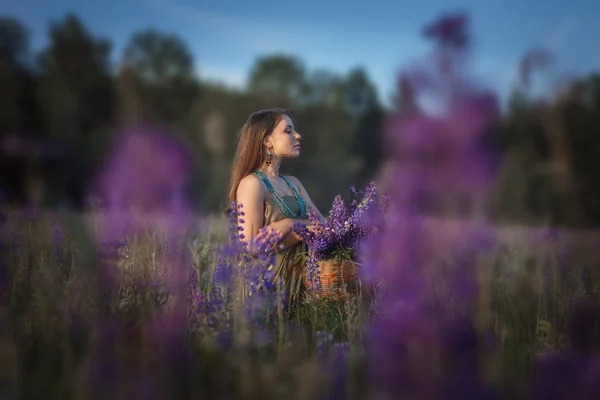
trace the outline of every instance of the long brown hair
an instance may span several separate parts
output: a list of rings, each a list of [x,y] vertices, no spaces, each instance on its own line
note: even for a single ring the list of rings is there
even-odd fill
[[[271,108],[257,111],[251,114],[241,129],[239,134],[237,147],[230,174],[230,180],[228,198],[228,208],[236,198],[237,188],[243,178],[251,173],[261,165],[266,159],[266,151],[263,143],[265,137],[272,133],[274,129],[283,117],[290,115],[288,110],[279,108]]]

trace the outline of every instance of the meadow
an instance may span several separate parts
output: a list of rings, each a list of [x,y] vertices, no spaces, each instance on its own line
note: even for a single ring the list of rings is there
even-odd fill
[[[240,249],[237,225],[241,214],[199,216],[190,205],[185,190],[195,159],[176,136],[150,126],[122,131],[98,172],[96,186],[85,212],[3,207],[0,222],[0,399],[143,399],[186,398],[237,399],[600,399],[600,369],[596,355],[600,347],[598,231],[540,226],[506,225],[486,214],[499,174],[499,162],[483,138],[496,128],[501,115],[498,98],[465,75],[466,36],[464,16],[442,19],[426,32],[436,40],[435,57],[400,74],[399,82],[440,99],[445,109],[436,116],[413,110],[390,112],[386,119],[384,141],[387,154],[377,175],[377,188],[391,199],[384,219],[379,219],[373,234],[355,246],[362,291],[343,300],[305,295],[296,300],[273,274],[271,253],[250,257]],[[347,225],[376,226],[366,216]],[[351,220],[330,215],[341,227]],[[511,183],[516,173],[504,171]],[[309,170],[317,179],[321,171]]]
[[[7,211],[3,228],[3,258],[8,274],[2,294],[1,390],[4,398],[298,398],[395,398],[403,393],[409,398],[530,398],[540,378],[545,388],[567,378],[563,374],[551,378],[536,375],[541,354],[590,353],[597,313],[589,307],[576,308],[585,299],[597,302],[600,279],[596,271],[597,233],[521,227],[484,227],[486,233],[493,232],[493,243],[474,255],[475,289],[468,320],[452,317],[465,286],[451,294],[446,290],[456,264],[457,237],[463,236],[475,222],[427,218],[422,224],[429,244],[437,237],[435,257],[429,257],[427,289],[428,304],[444,305],[426,312],[395,308],[393,314],[378,302],[379,292],[367,301],[358,297],[345,302],[309,298],[291,313],[264,297],[250,318],[239,300],[215,280],[215,266],[224,262],[220,245],[228,244],[227,219],[216,217],[199,220],[176,242],[167,243],[162,220],[143,216],[144,226],[120,242],[100,243],[95,238],[105,216],[99,212],[82,215]],[[178,289],[172,275],[174,265],[186,272],[185,284]],[[237,265],[230,252],[229,266]],[[577,382],[570,388],[585,390]],[[466,381],[459,371],[472,375]],[[178,259],[168,256],[179,251]]]

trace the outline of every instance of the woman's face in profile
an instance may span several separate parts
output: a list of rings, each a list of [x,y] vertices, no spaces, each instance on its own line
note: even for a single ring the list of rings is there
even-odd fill
[[[267,146],[271,146],[273,155],[282,158],[289,158],[298,157],[300,154],[300,143],[301,135],[296,132],[292,121],[288,116],[284,116],[279,122],[271,134],[267,138]]]

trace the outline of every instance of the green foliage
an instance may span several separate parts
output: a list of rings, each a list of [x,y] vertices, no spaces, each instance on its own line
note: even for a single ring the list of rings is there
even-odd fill
[[[151,29],[135,32],[113,64],[110,42],[95,36],[75,14],[68,14],[48,25],[48,46],[35,55],[29,47],[28,30],[19,21],[8,18],[0,19],[0,87],[0,138],[13,137],[1,150],[2,168],[20,171],[2,178],[2,186],[11,200],[25,199],[43,205],[81,205],[116,128],[129,123],[150,122],[164,127],[186,144],[194,159],[191,193],[198,211],[214,211],[225,209],[228,175],[238,133],[249,114],[263,107],[290,107],[297,128],[303,136],[302,157],[283,166],[283,173],[298,176],[319,208],[327,207],[332,197],[352,185],[359,186],[370,180],[378,179],[387,155],[383,132],[388,112],[379,102],[379,96],[365,69],[357,65],[344,75],[323,69],[310,70],[296,55],[281,53],[261,55],[251,68],[246,88],[236,90],[206,81],[195,75],[195,59],[184,40],[176,35]],[[523,87],[512,94],[506,112],[491,131],[490,138],[499,175],[494,192],[495,204],[493,212],[498,221],[594,227],[600,223],[600,184],[597,172],[600,155],[596,131],[600,125],[600,79],[597,73],[576,79],[555,99],[545,102],[533,100],[527,91],[529,76],[543,66],[545,58],[534,53],[526,55]],[[394,105],[396,114],[404,115],[421,112],[409,80],[403,79],[399,83]]]
[[[284,55],[276,54],[259,58],[250,72],[248,87],[249,92],[255,94],[268,98],[275,102],[282,102],[284,107],[290,107],[296,104],[301,104],[306,94],[308,88],[306,84],[305,69],[301,61],[295,57]]]
[[[124,124],[148,122],[165,127],[187,145],[195,162],[190,191],[198,211],[224,210],[229,171],[238,133],[248,116],[257,109],[271,107],[290,107],[296,125],[303,136],[303,157],[285,166],[283,172],[300,178],[320,207],[326,206],[334,194],[364,178],[365,171],[373,175],[380,158],[371,156],[372,146],[362,146],[371,140],[379,143],[382,114],[368,110],[380,110],[373,85],[363,69],[355,69],[345,77],[326,71],[309,72],[297,57],[284,54],[271,54],[260,57],[252,68],[246,91],[237,91],[201,80],[195,74],[194,58],[185,42],[176,35],[151,29],[135,32],[127,43],[114,68],[110,63],[111,49],[109,42],[90,33],[76,14],[68,14],[62,19],[52,22],[48,31],[49,45],[36,55],[39,73],[33,76],[33,84],[28,86],[25,76],[16,79],[14,70],[3,73],[0,67],[0,79],[7,83],[0,99],[11,107],[2,108],[6,118],[0,120],[0,130],[3,134],[15,132],[22,138],[28,134],[26,121],[34,121],[38,111],[41,117],[39,127],[35,127],[42,143],[50,143],[63,150],[58,162],[44,153],[40,157],[24,154],[16,155],[21,162],[30,166],[13,179],[22,187],[25,180],[34,180],[43,190],[38,201],[49,206],[81,202],[116,128]],[[26,29],[16,21],[6,20],[0,27],[0,36],[12,44],[3,47],[12,65],[18,65],[28,51]],[[13,100],[25,94],[35,102],[33,110]],[[22,193],[33,201],[31,193]]]

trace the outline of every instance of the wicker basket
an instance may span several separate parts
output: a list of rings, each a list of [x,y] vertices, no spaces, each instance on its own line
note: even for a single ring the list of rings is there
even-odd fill
[[[318,293],[319,297],[324,297],[336,300],[343,300],[350,296],[359,294],[360,290],[360,283],[356,268],[356,264],[351,261],[326,260],[318,262],[320,272],[319,276],[320,282]],[[307,276],[305,270],[304,279],[305,286],[308,288],[309,293],[314,293],[313,285],[307,282]]]

